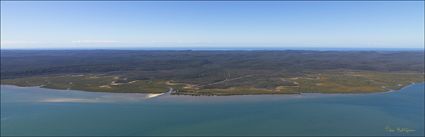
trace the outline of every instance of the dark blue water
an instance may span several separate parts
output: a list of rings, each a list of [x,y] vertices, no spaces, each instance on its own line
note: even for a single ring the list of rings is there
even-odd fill
[[[398,91],[381,93],[365,94],[313,94],[291,95],[264,95],[208,97],[178,96],[163,95],[155,98],[148,98],[143,94],[119,94],[43,89],[34,87],[26,88],[11,86],[1,86],[1,135],[135,135],[393,135],[397,136],[402,135],[424,135],[424,84],[415,84]]]

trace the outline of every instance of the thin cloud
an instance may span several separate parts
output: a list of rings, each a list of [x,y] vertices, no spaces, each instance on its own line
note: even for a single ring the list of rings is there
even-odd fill
[[[72,43],[78,43],[82,44],[80,43],[89,44],[103,44],[116,43],[120,43],[120,41],[108,40],[75,40],[77,41],[72,41]]]

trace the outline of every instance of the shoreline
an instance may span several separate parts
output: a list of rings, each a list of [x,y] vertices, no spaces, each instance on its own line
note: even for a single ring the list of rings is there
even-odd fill
[[[333,93],[319,92],[310,92],[290,93],[284,93],[280,94],[278,93],[274,93],[268,94],[270,93],[258,94],[238,94],[218,95],[213,95],[215,94],[207,95],[199,94],[199,95],[179,94],[169,94],[167,95],[176,96],[247,96],[268,95],[302,95],[310,94],[331,95],[357,95],[372,94],[387,93],[396,92],[398,91],[417,84],[425,84],[425,81],[421,82],[412,82],[411,84],[407,85],[404,86],[399,89],[393,90],[395,89],[386,90],[386,91],[366,92],[337,92]],[[170,92],[168,91],[161,93],[149,93],[125,92],[109,92],[89,91],[82,90],[68,89],[62,89],[46,88],[41,85],[39,86],[22,86],[7,84],[0,84],[0,86],[11,86],[17,88],[37,88],[53,90],[66,91],[91,92],[89,93],[103,93],[132,94],[144,94],[148,95],[149,97],[147,98],[153,98],[158,97],[164,95],[165,95]],[[152,97],[149,96],[150,94]]]

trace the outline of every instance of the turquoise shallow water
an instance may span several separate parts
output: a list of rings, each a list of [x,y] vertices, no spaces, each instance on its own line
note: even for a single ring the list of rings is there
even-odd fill
[[[398,91],[367,94],[313,94],[291,95],[261,95],[227,96],[212,97],[180,96],[163,95],[155,98],[146,98],[146,94],[128,94],[100,93],[60,90],[45,89],[34,87],[1,86],[1,135],[123,135],[127,136],[136,135],[396,135],[424,135],[424,83],[415,84]]]

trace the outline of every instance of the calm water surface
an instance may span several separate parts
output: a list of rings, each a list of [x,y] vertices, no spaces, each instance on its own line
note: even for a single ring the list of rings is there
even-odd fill
[[[367,94],[313,94],[291,95],[256,95],[211,97],[179,96],[164,95],[150,99],[144,94],[99,93],[75,91],[45,89],[34,87],[1,86],[1,135],[123,135],[127,136],[136,135],[396,135],[424,135],[424,83],[409,86],[401,90],[391,92]]]

